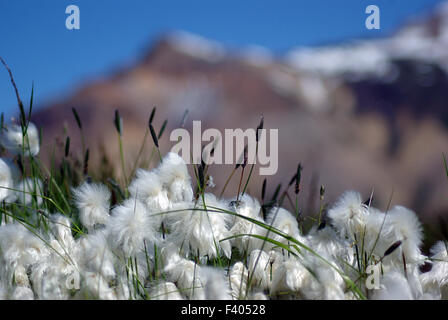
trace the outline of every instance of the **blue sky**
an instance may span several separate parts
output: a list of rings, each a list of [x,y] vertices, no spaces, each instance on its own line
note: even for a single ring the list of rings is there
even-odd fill
[[[119,67],[131,64],[141,56],[143,52],[161,33],[174,30],[186,30],[218,41],[232,48],[255,44],[264,46],[279,54],[295,46],[331,43],[352,38],[376,37],[389,34],[405,21],[414,15],[426,12],[441,0],[293,0],[289,1],[235,0],[218,1],[208,0],[173,1],[169,0],[129,0],[125,1],[89,0],[70,1],[58,0],[25,1],[21,0],[8,1],[2,0],[0,4],[0,55],[6,60],[13,72],[23,100],[28,101],[33,80],[36,104],[42,106],[54,99],[71,93],[88,79],[108,74]],[[14,93],[5,70],[0,69],[0,110],[8,116],[14,115],[17,107]],[[376,4],[381,9],[381,30],[367,30],[363,24],[366,18],[365,9],[370,4]],[[80,9],[80,30],[67,30],[65,26],[65,7],[75,3]]]

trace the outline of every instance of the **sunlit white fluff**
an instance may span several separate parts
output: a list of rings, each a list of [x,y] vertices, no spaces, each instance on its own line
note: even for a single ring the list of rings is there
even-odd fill
[[[244,299],[249,294],[247,286],[249,275],[248,269],[244,265],[242,262],[236,262],[231,268],[229,272],[229,283],[231,291],[232,299],[237,300]]]
[[[24,138],[21,126],[13,124],[4,127],[0,136],[0,142],[4,148],[15,154],[22,154],[23,148],[25,152],[24,155],[28,156],[30,152],[35,157],[39,152],[40,147],[39,142],[39,134],[37,129],[35,125],[30,122],[28,126],[27,131]]]
[[[347,236],[354,240],[356,234],[358,234],[363,231],[368,213],[367,206],[364,205],[359,193],[352,191],[348,191],[343,194],[335,205],[330,209],[329,209],[327,214],[331,221],[331,223],[340,233],[343,238]]]
[[[415,213],[407,208],[400,206],[394,206],[388,214],[387,233],[385,234],[385,238],[389,239],[391,244],[396,241],[402,241],[401,245],[395,252],[391,254],[391,259],[395,258],[402,262],[401,251],[404,255],[407,263],[413,263],[422,264],[425,258],[421,253],[420,248],[422,241],[423,234],[422,233],[422,226]]]
[[[221,269],[210,267],[206,267],[202,266],[201,269],[201,278],[203,282],[204,286],[205,299],[210,300],[232,300],[231,292],[228,281],[225,274],[223,269]]]
[[[272,276],[271,295],[277,296],[280,298],[290,297],[295,298],[305,297],[314,298],[321,292],[321,287],[306,268],[300,260],[293,256],[284,259],[275,269]]]
[[[201,266],[190,260],[181,258],[174,264],[169,264],[165,266],[164,270],[168,276],[168,280],[177,284],[177,286],[182,294],[186,296],[187,299],[196,300],[204,300],[205,298],[204,281],[201,276]]]
[[[61,214],[53,214],[50,218],[50,230],[51,238],[50,243],[53,247],[59,254],[64,256],[68,255],[69,256],[73,254],[76,246],[76,244],[72,234],[72,230],[71,219]]]
[[[35,196],[38,207],[42,204],[43,190],[43,185],[41,180],[37,178],[36,179],[30,178],[25,178],[15,187],[16,191],[15,192],[15,198],[21,203],[29,207],[33,202],[33,196]]]
[[[17,175],[17,171],[13,165],[9,160],[0,158],[0,202],[5,201],[3,200],[10,202],[14,201],[15,197],[14,198],[15,192],[10,189],[14,189],[14,179]]]
[[[6,283],[11,283],[14,274],[17,269],[25,270],[32,265],[36,264],[46,259],[50,254],[50,250],[40,238],[32,233],[19,223],[11,223],[0,226],[0,242],[1,256],[0,273],[2,279],[6,280]]]
[[[430,254],[431,252],[432,267],[430,271],[420,275],[420,279],[422,284],[424,293],[433,298],[434,299],[448,299],[448,244],[444,241],[438,241],[431,247]]]
[[[130,198],[139,200],[141,202],[146,205],[146,206],[149,211],[159,213],[157,212],[165,211],[170,208],[171,204],[168,198],[168,194],[167,190],[163,186],[163,184],[157,172],[153,170],[149,171],[143,169],[139,169],[136,173],[136,177],[131,183],[129,187]],[[154,219],[158,219],[158,223],[162,222],[161,221],[161,216],[154,216]]]
[[[266,236],[268,231],[264,228],[247,219],[241,217],[233,216],[230,232],[233,236],[237,236],[232,240],[233,246],[239,249],[240,252],[251,252],[255,249],[267,248],[271,247],[265,242],[264,247],[263,246],[263,240],[248,235]],[[261,207],[258,201],[246,194],[237,202],[233,202],[234,206],[233,210],[240,215],[264,223],[263,219],[260,215],[260,211]],[[248,234],[245,236],[239,236],[244,234]]]
[[[85,272],[80,282],[80,289],[76,295],[76,299],[89,299],[112,300],[116,300],[117,296],[115,292],[109,285],[107,281],[102,276],[97,273],[91,272]]]
[[[83,269],[93,272],[99,273],[103,278],[109,281],[113,279],[116,274],[114,264],[116,263],[116,259],[111,251],[107,242],[107,234],[102,230],[98,230],[95,232],[87,235],[78,239],[78,247],[77,256]]]
[[[183,300],[183,298],[176,286],[173,282],[163,282],[156,284],[151,287],[149,292],[149,296],[151,300]]]
[[[380,279],[380,289],[376,290],[372,290],[371,299],[376,300],[414,300],[412,290],[405,276],[401,272],[395,271],[390,271],[386,273]]]
[[[99,224],[106,225],[109,218],[109,213],[110,199],[111,195],[109,190],[105,185],[93,183],[87,183],[87,182],[73,189],[73,193],[75,204],[79,211],[79,217],[82,224],[87,228],[89,232],[93,231],[95,225]]]
[[[118,250],[127,257],[135,256],[145,248],[145,242],[147,248],[151,249],[158,238],[156,227],[152,218],[148,213],[144,205],[139,200],[129,199],[122,204],[116,207],[112,210],[112,215],[107,226],[108,238],[112,248]]]
[[[34,293],[31,288],[30,288],[26,286],[19,286],[15,287],[11,295],[10,299],[13,300],[34,300]]]
[[[287,235],[290,236],[299,241],[304,242],[304,238],[302,237],[300,233],[297,219],[290,212],[283,208],[273,207],[269,212],[266,218],[266,223],[272,226]],[[287,244],[290,242],[284,237],[276,233],[272,232],[268,235],[268,237],[285,244]]]
[[[264,251],[258,250],[254,250],[250,253],[248,265],[248,269],[252,277],[252,283],[256,286],[262,289],[266,289],[270,287],[271,280],[272,274],[271,266],[273,261],[270,254]]]
[[[171,202],[190,201],[193,199],[193,192],[191,184],[191,179],[185,162],[177,153],[169,152],[163,159],[163,160],[157,169],[157,171],[161,181],[166,188],[168,192],[168,197]]]
[[[168,239],[179,246],[180,249],[188,255],[191,253],[198,254],[202,257],[208,256],[210,258],[223,254],[230,259],[231,249],[230,241],[222,241],[230,236],[227,226],[226,219],[226,214],[219,212],[215,209],[208,208],[207,205],[219,207],[219,203],[213,194],[204,194],[205,208],[201,198],[196,205],[192,204],[188,205],[189,210],[183,210],[170,215],[169,220],[169,226],[171,233]],[[178,208],[175,205],[173,209]]]

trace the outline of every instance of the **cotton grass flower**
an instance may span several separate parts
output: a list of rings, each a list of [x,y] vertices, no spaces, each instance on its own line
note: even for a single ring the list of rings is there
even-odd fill
[[[192,203],[187,210],[182,210],[170,215],[168,224],[171,231],[169,238],[188,256],[191,254],[199,254],[200,257],[214,258],[221,254],[223,254],[230,259],[231,247],[230,240],[222,241],[230,236],[227,226],[226,218],[227,214],[219,212],[215,209],[208,208],[207,206],[215,207],[219,207],[220,205],[215,196],[211,194],[204,194],[205,206],[201,204],[202,200],[198,201],[197,208]]]
[[[157,169],[157,171],[161,181],[166,188],[168,192],[168,197],[170,201],[175,203],[185,201],[191,201],[193,198],[193,192],[191,184],[191,179],[185,162],[177,153],[169,152],[163,159],[163,160]]]
[[[37,206],[41,205],[43,201],[43,185],[41,180],[37,178],[25,178],[16,186],[15,197],[18,202],[26,206],[29,206],[33,204],[33,198],[35,198]]]
[[[109,189],[102,184],[90,183],[85,182],[80,186],[73,189],[74,202],[79,212],[79,217],[82,224],[87,228],[89,232],[93,231],[96,225],[106,225],[110,216],[109,213],[110,199],[111,195]]]
[[[179,290],[187,299],[196,300],[204,300],[205,298],[204,281],[201,277],[201,266],[190,260],[182,258],[177,260],[176,264],[169,264],[165,266],[164,271],[167,273],[169,281],[176,283]]]
[[[159,241],[154,223],[151,217],[148,213],[144,205],[138,200],[128,199],[122,205],[115,207],[112,211],[112,215],[107,226],[108,239],[112,249],[117,249],[126,257],[134,257],[145,248],[145,242],[148,249],[153,248],[153,244]]]
[[[12,202],[14,199],[14,191],[10,189],[14,189],[14,180],[17,175],[17,171],[13,165],[9,160],[0,158],[0,202],[5,201]]]
[[[430,252],[431,254],[432,266],[430,271],[420,275],[420,279],[422,284],[423,290],[427,295],[433,299],[448,299],[448,244],[444,241],[437,241],[431,248]]]
[[[149,296],[151,300],[183,300],[183,298],[175,284],[172,282],[162,282],[152,286],[149,292]]]
[[[332,224],[340,233],[342,237],[349,237],[350,239],[354,239],[356,234],[361,233],[364,228],[368,214],[367,206],[364,205],[359,193],[352,191],[346,191],[341,197],[335,205],[328,212],[328,216],[330,219]]]
[[[129,187],[130,197],[134,199],[138,199],[139,201],[146,205],[147,209],[152,212],[159,212],[164,211],[170,208],[171,204],[168,198],[168,192],[163,186],[162,182],[157,172],[155,171],[148,171],[143,169],[139,169],[136,173],[136,177],[131,183]]]
[[[233,216],[231,224],[230,232],[232,236],[237,236],[232,240],[232,244],[241,252],[247,252],[249,253],[256,249],[262,249],[264,242],[266,249],[270,248],[268,244],[262,240],[250,235],[267,236],[268,230],[243,217]],[[245,193],[238,202],[234,201],[234,209],[239,215],[264,223],[263,219],[260,215],[260,211],[261,207],[258,201]]]
[[[0,142],[4,148],[8,150],[14,154],[20,154],[24,151],[24,156],[28,156],[30,152],[32,156],[36,156],[39,152],[40,147],[39,142],[39,135],[38,131],[36,127],[33,123],[29,122],[26,133],[25,137],[23,136],[22,127],[18,125],[14,124],[9,125],[3,128],[2,132],[0,136]]]
[[[247,281],[248,283],[249,273],[247,269],[242,262],[236,262],[231,268],[229,274],[229,280],[230,284],[231,294],[234,300],[244,299],[248,294]]]

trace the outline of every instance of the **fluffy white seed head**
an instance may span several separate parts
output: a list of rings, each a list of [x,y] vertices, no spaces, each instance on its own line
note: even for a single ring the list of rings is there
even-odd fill
[[[37,178],[36,179],[30,178],[25,178],[16,186],[15,197],[20,203],[29,206],[32,204],[34,194],[36,197],[37,204],[39,207],[42,203],[43,189],[43,185],[41,180]]]
[[[171,202],[187,201],[191,201],[193,198],[193,192],[191,184],[191,180],[186,163],[177,153],[169,152],[163,159],[163,160],[157,169],[158,174],[162,183],[168,192],[168,197]]]
[[[107,187],[103,184],[89,183],[86,182],[78,187],[73,189],[73,193],[75,204],[79,211],[79,217],[82,224],[87,228],[89,232],[92,232],[97,224],[106,225],[110,216],[109,215],[109,210],[111,193]]]
[[[171,204],[168,198],[168,192],[164,187],[159,175],[156,171],[148,171],[143,169],[139,169],[136,174],[136,178],[132,181],[129,187],[129,191],[132,199],[137,199],[147,206],[149,211],[153,212],[159,212],[164,211],[170,208]]]
[[[161,282],[151,287],[149,294],[150,299],[155,300],[183,300],[183,298],[181,294],[176,286],[173,282]]]
[[[248,294],[247,282],[248,282],[249,273],[247,269],[242,262],[236,262],[231,268],[229,274],[229,280],[230,284],[231,294],[234,300],[244,299]]]
[[[152,248],[154,243],[158,241],[157,231],[153,221],[147,211],[145,206],[138,200],[128,199],[121,205],[114,208],[112,212],[112,215],[107,226],[108,237],[112,248],[118,250],[127,257],[134,256],[145,248],[145,243],[147,248]]]
[[[23,147],[25,151],[24,155],[28,156],[30,152],[35,157],[39,152],[39,134],[37,129],[35,125],[30,122],[28,126],[27,131],[24,138],[21,126],[13,124],[6,126],[2,131],[0,138],[0,142],[4,148],[15,154],[22,154]]]
[[[15,192],[10,189],[14,189],[14,182],[17,177],[17,170],[13,164],[9,160],[0,158],[0,202],[4,201],[11,202],[15,200]]]
[[[364,205],[359,193],[352,191],[346,191],[341,197],[335,205],[328,212],[328,216],[330,219],[332,224],[340,233],[344,237],[348,236],[349,238],[354,239],[356,234],[359,235],[364,229],[368,213],[367,206]]]
[[[201,199],[196,207],[199,210],[194,210],[194,204],[189,204],[187,210],[183,210],[170,215],[170,219],[169,227],[171,231],[169,238],[174,243],[188,256],[190,253],[194,254],[198,254],[202,257],[208,256],[210,258],[223,254],[230,259],[231,249],[230,241],[220,241],[230,236],[227,226],[225,214],[212,209],[205,211],[204,207],[201,203]],[[205,199],[206,207],[209,205],[216,206],[217,202],[216,198],[210,194],[205,194]]]
[[[255,249],[259,249],[264,248],[269,249],[269,244],[260,239],[249,235],[257,235],[263,237],[267,235],[267,229],[264,228],[249,220],[242,217],[233,216],[232,226],[230,230],[231,235],[238,236],[232,240],[233,245],[241,252],[251,252]],[[246,194],[245,194],[239,202],[234,204],[234,210],[240,215],[264,223],[263,219],[260,215],[260,211],[261,207],[258,201]],[[239,236],[245,234],[245,236]]]

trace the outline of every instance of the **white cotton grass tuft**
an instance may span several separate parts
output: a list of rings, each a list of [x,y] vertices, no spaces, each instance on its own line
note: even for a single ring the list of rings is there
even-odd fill
[[[404,255],[407,263],[413,263],[420,264],[424,263],[425,258],[421,253],[420,248],[423,236],[423,228],[416,214],[412,211],[402,206],[395,206],[390,211],[387,218],[388,219],[386,238],[389,239],[391,244],[397,241],[402,241],[401,246],[391,255],[398,255],[401,251]],[[399,255],[398,259],[402,262],[402,259]]]
[[[115,265],[117,260],[111,250],[107,241],[107,235],[105,230],[98,230],[78,239],[78,251],[76,254],[82,268],[88,271],[100,274],[105,280],[111,281],[116,276]]]
[[[228,215],[210,207],[222,207],[222,203],[219,202],[213,194],[204,194],[205,208],[201,198],[195,208],[194,204],[187,205],[188,209],[179,211],[169,215],[169,221],[168,225],[171,231],[169,238],[174,243],[188,256],[191,254],[195,255],[198,254],[202,258],[214,258],[223,253],[229,259],[231,254],[231,246],[230,241],[224,239],[228,238],[230,234],[227,228],[227,222],[226,218]],[[177,208],[174,205],[173,209]]]
[[[258,250],[253,250],[250,254],[248,264],[248,270],[252,277],[252,284],[262,289],[266,289],[270,288],[272,277],[272,267],[273,259],[270,254],[264,251]]]
[[[282,232],[287,235],[299,241],[303,242],[305,241],[300,232],[297,219],[290,212],[283,208],[273,207],[269,212],[266,218],[266,223]],[[289,240],[286,239],[282,236],[276,233],[272,232],[269,235],[269,237],[281,243],[288,244]]]
[[[237,202],[233,201],[235,212],[240,215],[247,218],[234,216],[232,218],[230,231],[231,235],[236,237],[232,239],[232,244],[241,252],[247,252],[249,253],[256,249],[269,248],[269,244],[258,238],[251,236],[252,235],[263,236],[261,237],[267,236],[268,230],[247,219],[248,218],[264,223],[263,219],[260,215],[261,206],[257,200],[246,194]]]
[[[177,153],[169,152],[163,159],[157,170],[160,180],[168,192],[168,197],[170,201],[174,203],[178,202],[189,201],[193,200],[193,192],[191,184],[191,179],[185,162]]]
[[[171,204],[168,198],[168,192],[163,186],[161,179],[156,171],[149,171],[142,169],[138,169],[136,173],[136,177],[131,183],[129,187],[130,197],[136,199],[145,204],[148,210],[152,212],[159,212],[164,211],[170,208]]]
[[[431,255],[431,271],[420,274],[420,278],[423,288],[423,292],[429,296],[433,299],[448,299],[448,243],[445,241],[438,241],[432,246],[430,251]]]
[[[19,203],[24,205],[29,206],[33,203],[33,199],[35,196],[37,206],[41,205],[43,201],[43,185],[41,180],[37,178],[33,179],[34,178],[25,178],[16,186],[15,197]]]
[[[249,293],[247,285],[249,277],[249,271],[242,262],[236,262],[231,268],[229,272],[229,282],[231,291],[231,295],[234,300],[238,300],[246,298]]]
[[[380,289],[372,290],[372,294],[370,298],[374,300],[413,300],[414,298],[411,288],[405,276],[401,272],[392,270],[384,274],[384,275],[381,279]]]
[[[292,257],[287,257],[281,261],[277,260],[277,265],[273,271],[271,290],[271,295],[281,298],[289,297],[294,298],[315,298],[319,295],[321,288],[313,276],[304,265],[297,257],[291,256]]]
[[[38,236],[34,234],[21,224],[19,223],[12,223],[0,226],[0,258],[2,263],[0,265],[0,272],[2,279],[7,280],[7,284],[11,282],[16,270],[22,268],[26,269],[32,265],[34,265],[46,260],[51,253],[50,249]]]
[[[17,178],[18,174],[17,175],[17,170],[13,164],[9,160],[0,158],[0,202],[4,201],[11,202],[15,200],[15,196],[14,187],[14,183]]]
[[[33,123],[29,122],[26,134],[24,138],[21,125],[12,124],[4,127],[0,136],[0,144],[2,144],[4,148],[8,150],[14,154],[22,154],[24,150],[24,156],[28,156],[30,152],[32,156],[36,156],[39,152],[40,147],[39,140],[39,135],[38,131],[36,127]]]
[[[194,300],[204,300],[205,298],[204,281],[201,276],[201,266],[190,260],[182,258],[178,258],[175,264],[167,264],[164,269],[168,277],[166,278],[170,281],[176,283],[179,290],[187,299]]]
[[[79,217],[82,224],[86,227],[89,232],[92,232],[97,225],[106,225],[110,216],[109,215],[110,200],[111,194],[108,188],[104,184],[90,183],[86,182],[78,187],[73,189],[74,202],[79,212]]]
[[[232,298],[230,287],[224,271],[225,270],[221,269],[210,267],[201,267],[201,274],[200,276],[204,285],[205,299],[210,300],[231,300]]]
[[[122,204],[116,207],[112,211],[112,215],[106,228],[108,235],[108,239],[112,249],[117,249],[126,257],[134,257],[146,248],[151,249],[159,240],[156,227],[153,219],[147,211],[145,206],[139,200],[129,199]]]
[[[327,214],[330,219],[332,224],[340,233],[342,237],[349,237],[350,239],[354,239],[355,235],[363,231],[368,214],[367,206],[363,204],[360,193],[353,191],[347,191],[341,196],[336,205],[329,209]]]
[[[160,282],[160,283],[152,285],[152,286],[149,292],[149,296],[151,300],[183,300],[183,298],[181,294],[176,286],[173,282]]]

